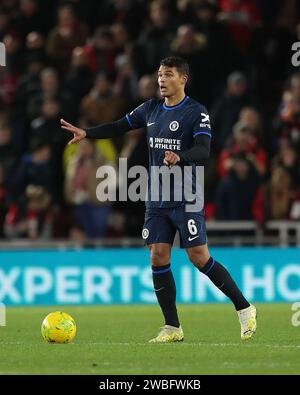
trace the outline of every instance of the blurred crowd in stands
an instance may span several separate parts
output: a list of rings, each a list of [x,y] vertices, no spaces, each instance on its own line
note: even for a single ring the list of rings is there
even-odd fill
[[[103,164],[117,165],[118,157],[128,157],[128,167],[138,164],[147,166],[147,148],[145,134],[140,129],[113,140],[84,140],[80,145],[66,145],[71,136],[61,130],[59,121],[61,117],[83,127],[117,120],[142,102],[159,95],[157,88],[157,69],[161,59],[171,54],[180,55],[189,62],[191,71],[188,94],[206,106],[210,112],[213,134],[211,158],[205,172],[207,220],[255,220],[262,224],[269,220],[300,219],[300,69],[291,65],[292,43],[300,40],[300,3],[295,0],[155,0],[75,0],[71,1],[49,0],[0,0],[0,39],[6,46],[6,67],[0,67],[0,239],[27,238],[31,239],[66,238],[77,240],[101,237],[140,237],[144,215],[144,203],[125,202],[101,203],[96,199],[96,169]]]

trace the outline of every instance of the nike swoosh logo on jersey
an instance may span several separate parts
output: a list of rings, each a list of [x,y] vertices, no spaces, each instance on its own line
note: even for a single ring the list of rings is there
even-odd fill
[[[191,238],[190,236],[188,239],[188,241],[191,241],[199,237],[201,235],[197,235],[197,236]]]
[[[158,289],[154,289],[156,288],[153,289],[157,292],[165,288],[166,287],[162,287]]]
[[[152,125],[156,123],[154,122],[150,123],[149,121],[147,124],[147,126],[151,126]]]

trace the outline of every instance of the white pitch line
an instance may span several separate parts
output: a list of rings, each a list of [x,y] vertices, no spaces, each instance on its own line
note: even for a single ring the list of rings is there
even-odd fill
[[[218,347],[242,347],[245,345],[261,347],[278,348],[287,348],[296,349],[300,348],[300,345],[285,345],[257,343],[243,342],[239,343],[208,343],[204,342],[194,343],[180,342],[176,342],[181,346],[189,346],[193,347],[197,346]],[[83,344],[91,346],[96,345],[102,345],[123,346],[151,346],[156,345],[147,342],[143,343],[139,342],[140,343],[118,342],[94,342],[90,343],[85,343]],[[84,343],[73,343],[75,345],[81,345]],[[167,344],[169,343],[164,343]]]
[[[189,346],[193,347],[197,346],[216,347],[243,347],[243,343],[186,343],[182,342],[179,347],[184,346]],[[280,345],[264,344],[258,343],[260,344],[252,344],[252,346],[262,347],[275,348],[282,348],[299,349],[300,345]],[[106,343],[100,342],[98,343],[91,343],[94,345],[114,345],[119,346],[117,345],[132,346],[136,345],[139,346],[153,346],[153,344],[141,343]],[[247,345],[249,344],[250,347],[250,345],[248,342]]]
[[[254,343],[250,343],[249,341],[246,343],[208,343],[204,342],[194,343],[181,342],[175,343],[182,347],[193,347],[197,346],[214,347],[241,347],[246,346],[274,348],[282,349],[280,348],[293,349],[299,349],[300,345],[284,345],[274,344]],[[69,346],[97,346],[95,345],[104,346],[132,346],[130,347],[139,346],[145,346],[152,347],[158,344],[153,344],[145,342],[146,343],[122,342],[88,342],[82,343],[74,342],[66,345]],[[46,345],[42,342],[38,344],[37,343],[15,342],[0,342],[0,346],[5,345],[3,346],[12,345],[18,345],[27,346],[25,345],[35,346]],[[169,343],[161,343],[164,345]]]

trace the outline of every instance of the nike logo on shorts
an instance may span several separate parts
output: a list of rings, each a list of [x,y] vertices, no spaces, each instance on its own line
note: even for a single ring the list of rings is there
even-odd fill
[[[194,237],[190,237],[189,236],[188,241],[191,241],[199,237],[201,235],[198,235]]]
[[[147,124],[147,126],[151,126],[152,125],[156,123],[154,122],[150,123],[149,121]]]

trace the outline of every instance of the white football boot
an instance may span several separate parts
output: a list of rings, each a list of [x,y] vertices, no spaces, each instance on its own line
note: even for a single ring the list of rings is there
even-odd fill
[[[238,316],[241,327],[241,338],[242,340],[246,340],[251,339],[254,333],[256,332],[257,324],[256,317],[257,319],[257,314],[255,306],[251,305],[250,306],[244,309],[237,311]]]
[[[179,328],[172,326],[168,325],[164,325],[161,329],[158,335],[154,338],[150,340],[149,339],[149,343],[165,343],[182,342],[184,339],[184,334],[182,329],[181,326]]]

